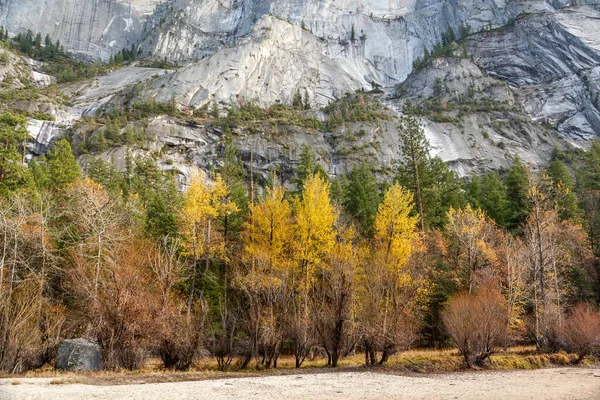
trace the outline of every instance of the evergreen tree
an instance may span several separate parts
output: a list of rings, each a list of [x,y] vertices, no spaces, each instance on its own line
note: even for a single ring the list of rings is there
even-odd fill
[[[507,189],[507,196],[509,203],[508,210],[507,226],[512,230],[518,229],[526,219],[529,213],[528,198],[529,176],[529,170],[521,161],[519,157],[515,156],[513,160],[513,164],[509,169],[505,181]]]
[[[584,157],[582,169],[580,173],[583,185],[586,189],[593,190],[600,190],[600,141],[594,140],[590,149],[585,155]]]
[[[218,118],[219,116],[219,110],[217,102],[213,102],[212,105],[211,116],[214,118]]]
[[[69,184],[74,182],[81,178],[81,170],[72,152],[70,144],[66,139],[62,139],[56,142],[49,152],[47,161],[49,174],[51,178],[51,187],[57,189],[64,188]]]
[[[508,222],[509,212],[509,202],[507,196],[507,190],[504,181],[498,172],[492,172],[483,176],[482,178],[474,177],[468,186],[469,201],[474,208],[479,208],[482,210],[499,225],[506,227]]]
[[[555,192],[559,215],[562,220],[569,220],[574,221],[579,220],[582,214],[575,191],[575,186],[573,180],[569,171],[563,162],[559,160],[555,160],[550,163],[546,170],[546,172],[551,180]]]
[[[96,182],[101,184],[107,188],[112,193],[117,193],[121,191],[123,182],[123,176],[116,170],[114,162],[105,162],[102,158],[98,157],[92,160],[89,167],[88,174],[89,177]]]
[[[224,182],[229,189],[229,199],[236,205],[238,210],[234,213],[224,215],[223,219],[225,239],[227,240],[236,238],[243,229],[244,217],[248,210],[248,200],[249,202],[248,190],[245,183],[246,179],[246,171],[243,163],[239,155],[239,150],[235,147],[231,131],[227,130],[222,140],[223,152],[223,161],[221,166],[218,171]]]
[[[43,154],[42,156],[32,160],[29,164],[29,169],[33,178],[34,183],[38,189],[50,187],[51,178],[49,174],[46,158]]]
[[[177,236],[178,227],[176,210],[166,202],[164,197],[157,193],[154,193],[151,197],[146,209],[146,216],[145,223],[146,233],[150,236],[155,238],[172,237]]]
[[[402,185],[411,189],[414,197],[420,219],[421,230],[425,230],[425,212],[423,208],[422,185],[422,178],[429,159],[429,144],[425,137],[423,129],[416,117],[412,115],[412,106],[408,101],[404,108],[405,115],[402,117],[398,126],[398,133],[401,140],[400,148],[402,152],[403,158],[400,163],[398,180]]]
[[[339,205],[343,205],[346,195],[346,188],[348,184],[348,180],[346,176],[340,176],[332,180],[331,184],[330,193],[331,199],[333,203]]]
[[[424,216],[425,225],[434,228],[441,228],[446,224],[448,211],[451,207],[456,208],[462,207],[466,202],[463,189],[463,183],[457,173],[450,169],[447,163],[446,163],[437,156],[428,160],[424,166],[421,186],[422,192],[423,209],[426,210]]]
[[[34,41],[34,45],[38,51],[41,47],[42,43],[42,38],[40,33],[38,32],[35,37]]]
[[[348,182],[345,188],[345,195],[343,204],[345,211],[354,217],[364,235],[371,236],[373,232],[374,218],[377,213],[380,201],[379,191],[375,177],[366,164],[362,165],[352,170],[348,176]]]
[[[303,107],[302,96],[300,93],[299,88],[294,95],[293,98],[292,105],[295,109],[302,110]]]
[[[107,117],[104,136],[111,145],[120,144],[122,138],[121,135],[119,123],[117,119],[112,119],[109,117]]]
[[[21,116],[9,113],[0,114],[0,195],[5,195],[9,192],[28,185],[31,181],[31,175],[24,162],[25,147],[27,139],[26,123],[26,119]]]
[[[308,176],[313,175],[318,175],[327,180],[328,178],[326,173],[322,166],[317,162],[315,153],[305,144],[303,144],[299,163],[295,169],[295,181],[296,187],[299,192],[303,189],[304,183]]]

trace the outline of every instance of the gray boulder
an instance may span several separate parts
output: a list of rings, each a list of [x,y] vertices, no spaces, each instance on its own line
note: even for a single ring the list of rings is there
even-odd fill
[[[102,359],[100,346],[96,342],[81,338],[78,339],[66,340],[59,344],[58,348],[56,364],[55,367],[59,369],[75,371],[95,371],[101,369],[102,365]]]

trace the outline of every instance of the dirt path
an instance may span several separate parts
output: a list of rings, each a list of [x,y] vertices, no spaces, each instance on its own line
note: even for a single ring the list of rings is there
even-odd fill
[[[112,386],[68,385],[49,384],[53,378],[41,378],[19,379],[20,384],[13,384],[14,379],[0,379],[0,400],[17,400],[40,399],[49,400],[94,399],[100,400],[119,399],[135,400],[170,399],[209,399],[213,400],[237,398],[250,399],[353,399],[446,399],[485,400],[504,399],[515,400],[530,399],[600,400],[600,369],[570,368],[558,368],[526,371],[466,373],[414,376],[401,376],[372,372],[344,372],[224,379],[188,382]]]

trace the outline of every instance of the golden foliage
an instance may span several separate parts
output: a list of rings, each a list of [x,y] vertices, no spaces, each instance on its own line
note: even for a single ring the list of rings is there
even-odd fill
[[[306,280],[305,284],[310,285],[314,272],[314,268],[330,251],[334,245],[335,235],[334,225],[337,218],[337,214],[332,205],[329,196],[329,183],[319,175],[312,175],[307,178],[301,200],[295,199],[295,245],[296,257],[300,262]]]
[[[260,202],[249,206],[250,215],[248,221],[245,225],[245,230],[243,237],[246,260],[259,268],[265,268],[264,273],[278,272],[285,267],[289,260],[288,248],[291,242],[292,228],[292,211],[289,204],[284,197],[284,188],[280,186],[268,189],[265,198]]]
[[[398,271],[406,264],[412,253],[418,235],[416,231],[416,226],[419,216],[410,216],[413,209],[412,194],[407,190],[396,183],[388,189],[380,206],[375,219],[375,239],[385,251],[385,259],[394,261],[388,265]]]
[[[217,230],[212,227],[212,222],[218,218],[238,211],[237,206],[228,198],[229,190],[219,174],[213,183],[209,183],[198,174],[191,177],[191,184],[186,193],[184,205],[181,212],[181,231],[184,241],[185,254],[198,258],[209,253],[216,253],[223,254],[224,243]]]

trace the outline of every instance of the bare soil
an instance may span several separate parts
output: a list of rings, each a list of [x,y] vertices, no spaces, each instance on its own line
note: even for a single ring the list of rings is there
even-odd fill
[[[0,379],[0,400],[24,400],[35,399],[54,400],[87,399],[107,400],[118,399],[136,400],[169,399],[229,399],[233,398],[254,399],[365,399],[442,399],[488,400],[503,399],[515,400],[534,399],[556,400],[560,399],[581,400],[600,400],[600,368],[550,368],[546,369],[519,371],[496,371],[466,372],[445,374],[399,375],[374,371],[345,371],[325,373],[291,374],[272,376],[255,376],[182,382],[125,384],[119,385],[89,385],[52,378],[28,378]]]

